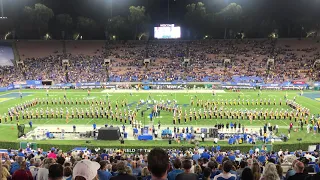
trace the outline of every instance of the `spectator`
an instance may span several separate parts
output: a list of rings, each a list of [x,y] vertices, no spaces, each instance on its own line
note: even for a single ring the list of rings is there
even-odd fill
[[[112,165],[112,171],[111,172],[112,176],[116,176],[117,174],[117,165],[118,164],[114,163]]]
[[[301,162],[299,161],[295,163],[294,169],[296,173],[292,176],[291,176],[286,180],[298,180],[305,179],[307,176],[308,175],[303,173],[304,169],[304,164]]]
[[[208,164],[208,168],[212,169],[211,170],[211,174],[210,178],[213,179],[215,175],[219,174],[220,172],[217,171],[218,163],[215,161],[210,161]]]
[[[176,176],[181,173],[183,173],[183,170],[181,170],[181,160],[178,158],[176,158],[173,163],[173,165],[174,169],[168,173],[168,180],[175,180]]]
[[[2,164],[2,168],[0,173],[1,177],[0,176],[1,180],[7,180],[9,178],[10,180],[11,176],[8,170],[8,168],[9,166],[7,164],[3,164],[3,166],[1,161],[0,163],[0,167]]]
[[[277,169],[275,165],[276,164],[271,163],[267,163],[269,164],[266,164],[264,171],[262,175],[261,180],[280,180],[279,176],[278,175]]]
[[[236,169],[237,175],[239,177],[241,177],[242,172],[245,168],[247,165],[248,164],[244,161],[241,161],[240,163],[240,167],[237,171]]]
[[[62,165],[57,163],[58,164],[54,164],[50,165],[49,170],[49,175],[48,173],[49,180],[62,180],[63,178],[63,169]]]
[[[192,160],[196,161],[197,163],[200,158],[199,152],[197,151],[196,150],[193,156],[192,155]]]
[[[169,158],[167,152],[160,148],[155,148],[151,150],[147,157],[148,164],[148,168],[151,174],[151,180],[156,180],[165,179],[167,176],[167,172],[169,168]]]
[[[177,175],[175,179],[176,180],[198,180],[199,178],[197,174],[193,173],[191,173],[191,169],[192,165],[191,160],[187,159],[185,159],[182,163],[182,167],[184,170],[184,172]]]
[[[237,179],[236,175],[230,173],[231,170],[233,165],[231,161],[229,160],[225,161],[224,162],[222,168],[223,168],[223,172],[218,175],[217,174],[214,178],[214,180],[226,179],[224,180],[235,180]]]
[[[54,150],[50,150],[52,151],[48,154],[48,158],[50,158],[57,159],[57,155],[55,154]]]
[[[149,171],[147,167],[143,167],[145,168],[142,168],[141,174],[142,180],[152,179],[151,178]]]
[[[129,172],[126,171],[126,167],[127,167],[125,163],[122,161],[118,163],[117,166],[117,170],[118,174],[115,176],[110,178],[110,180],[136,180],[136,177],[133,176],[127,173]]]
[[[203,176],[202,180],[211,180],[211,177],[210,179],[212,171],[210,168],[204,168],[203,172]]]
[[[280,166],[282,165],[277,164],[276,166],[278,175],[279,175],[280,180],[284,180],[283,171],[282,167]]]
[[[133,161],[131,164],[132,172],[134,176],[140,176],[141,174],[141,168],[142,170],[141,165],[141,161],[140,160],[138,161]]]
[[[243,169],[239,178],[239,180],[253,180],[254,179],[252,171],[250,168],[247,167]]]
[[[292,163],[292,164],[291,168],[287,171],[286,176],[285,180],[286,179],[287,179],[291,176],[292,176],[296,173],[294,169],[295,165],[298,161],[299,160],[294,160]]]
[[[41,158],[42,156],[43,158],[43,156],[40,151],[38,151],[34,158],[36,159],[34,160],[37,160]]]
[[[72,170],[70,166],[66,166],[65,168],[64,166],[63,173],[63,180],[72,180]]]
[[[259,164],[256,162],[254,162],[252,166],[252,171],[254,180],[259,180],[261,176],[261,170]]]
[[[38,172],[36,178],[37,176],[37,180],[48,180],[48,178],[49,170],[48,170],[51,165],[55,163],[55,160],[51,158],[48,158],[44,160],[44,163],[42,168],[39,168]]]
[[[78,162],[77,163],[73,169],[73,174],[74,180],[98,180],[97,171],[99,170],[100,166],[100,164],[96,162],[87,160],[82,160]]]
[[[110,179],[112,175],[111,174],[107,169],[107,161],[100,161],[100,169],[98,171],[99,180],[108,180]]]
[[[133,174],[132,170],[130,166],[126,166],[125,168],[125,172],[129,175],[133,176]]]
[[[202,169],[200,165],[195,165],[194,168],[194,173],[198,175],[199,179],[203,178],[202,177]]]
[[[201,158],[204,158],[208,160],[210,159],[210,155],[208,153],[206,148],[202,154],[201,153]]]
[[[63,157],[58,157],[56,161],[58,163],[62,165],[64,164],[65,160],[65,158]]]
[[[15,157],[17,158],[16,162],[12,163],[10,171],[10,174],[13,174],[16,170],[20,169],[20,165],[24,160],[25,162],[25,158],[21,156],[17,156],[19,157]]]
[[[12,180],[33,180],[33,178],[31,173],[28,169],[27,171],[26,165],[27,165],[26,161],[22,161],[20,164],[20,169],[15,171],[13,175],[12,176]]]
[[[37,159],[33,165],[32,167],[32,165],[29,167],[30,171],[31,172],[34,179],[36,179],[36,177],[38,173],[39,167],[40,169],[41,160],[39,159]]]

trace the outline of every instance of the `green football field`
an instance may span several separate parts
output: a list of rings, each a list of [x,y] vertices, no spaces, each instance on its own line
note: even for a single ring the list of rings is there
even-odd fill
[[[182,108],[183,115],[185,111],[189,114],[190,109],[193,111],[204,111],[204,108],[196,105],[197,101],[220,100],[237,101],[240,95],[240,102],[249,100],[250,105],[242,104],[238,105],[217,105],[217,107],[233,111],[257,110],[264,109],[282,111],[291,111],[290,107],[285,105],[284,97],[287,93],[289,99],[296,97],[296,102],[302,106],[309,109],[311,113],[316,115],[320,114],[320,92],[312,91],[305,91],[303,96],[299,96],[300,91],[262,91],[262,95],[258,96],[258,91],[252,90],[237,92],[226,91],[222,93],[218,93],[214,96],[210,93],[202,93],[200,90],[195,93],[176,93],[176,91],[168,92],[163,92],[143,91],[128,93],[120,93],[104,92],[100,89],[92,90],[89,97],[86,90],[50,90],[47,98],[46,90],[23,90],[21,99],[19,91],[11,91],[0,93],[0,103],[1,107],[0,112],[2,116],[2,122],[0,126],[0,141],[18,142],[17,135],[16,120],[4,122],[5,113],[8,113],[8,108],[18,105],[37,98],[42,102],[44,98],[49,100],[49,104],[39,104],[28,109],[28,111],[35,111],[41,109],[53,109],[55,113],[57,108],[64,110],[63,116],[67,107],[71,113],[71,109],[87,109],[99,107],[99,105],[93,104],[88,105],[80,104],[60,104],[59,101],[64,99],[64,93],[69,101],[78,101],[86,99],[90,102],[101,101],[111,102],[112,109],[115,109],[117,101],[119,111],[130,110],[135,111],[138,106],[139,110],[135,118],[143,124],[149,125],[151,124],[148,116],[153,108],[153,99],[158,102],[170,100],[172,103],[175,99],[177,105]],[[222,119],[201,119],[184,122],[184,120],[181,121],[181,125],[174,125],[177,126],[212,127],[218,123],[224,123],[233,122],[240,123],[248,128],[260,128],[266,123],[276,124],[280,126],[279,134],[288,134],[290,120],[286,119],[269,120],[253,120],[251,124],[247,119],[242,120],[228,119],[225,117]],[[92,118],[92,117],[81,119],[76,118],[72,119],[70,114],[68,121],[64,118],[54,118],[32,119],[33,127],[49,125],[85,125],[92,126],[93,122],[100,126],[106,124],[121,125],[125,123],[105,118]],[[304,130],[291,133],[290,143],[298,143],[297,139],[302,138],[304,142],[319,142],[320,134],[307,133],[304,125]],[[161,126],[173,126],[173,112],[161,111],[161,116],[152,122],[156,125],[160,120]],[[162,146],[168,146],[167,143],[160,140],[156,141],[144,142],[133,140],[125,145],[153,147],[157,145]],[[83,141],[54,140],[38,141],[39,145],[43,143],[55,145],[84,145]],[[109,141],[94,141],[91,145],[95,146],[106,145],[118,147],[120,143]],[[271,100],[271,105],[251,105],[252,100],[256,101],[262,99]],[[22,120],[20,116],[19,124],[26,124],[26,131],[29,131],[28,122],[31,120]],[[128,106],[122,107],[121,105],[122,100],[126,102]],[[151,102],[138,105],[141,100],[145,102],[152,100]],[[51,100],[57,100],[58,104],[51,104]],[[201,145],[212,145],[212,142],[206,142]],[[293,121],[295,129],[298,127],[298,123]],[[281,98],[284,105],[278,105]],[[145,111],[143,118],[141,115],[141,111]],[[195,103],[191,106],[191,98]],[[276,105],[272,105],[275,98]],[[227,142],[219,142],[223,145]]]

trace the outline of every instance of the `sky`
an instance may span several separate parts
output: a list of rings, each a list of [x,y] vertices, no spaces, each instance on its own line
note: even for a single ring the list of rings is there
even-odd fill
[[[241,17],[247,24],[251,32],[251,37],[261,37],[262,25],[275,22],[277,29],[282,37],[295,37],[302,34],[301,28],[299,28],[304,25],[300,22],[309,20],[309,24],[317,25],[312,27],[320,27],[320,0],[0,0],[3,1],[4,16],[9,18],[6,20],[0,20],[0,26],[6,22],[17,24],[15,20],[21,17],[23,10],[25,6],[34,6],[35,3],[41,3],[52,9],[55,15],[66,13],[71,15],[75,24],[77,17],[82,16],[90,18],[96,21],[100,25],[106,24],[107,19],[111,17],[111,6],[113,16],[121,15],[126,18],[129,14],[129,6],[144,6],[151,18],[150,27],[162,24],[176,24],[185,30],[189,30],[185,22],[186,6],[191,3],[204,2],[208,14],[210,14],[209,18],[217,18],[211,15],[216,13],[231,3],[236,3],[242,7],[242,13]],[[214,24],[211,26],[205,26],[217,30],[216,35],[221,38],[219,30],[223,24],[218,25]],[[53,17],[49,22],[49,28],[53,33],[55,30],[55,23]],[[168,4],[169,3],[170,17],[168,21]],[[220,22],[213,19],[209,22]]]
[[[113,15],[117,15],[128,16],[128,7],[132,5],[137,6],[145,6],[152,19],[152,23],[176,23],[183,20],[186,9],[186,5],[190,3],[199,2],[195,0],[3,0],[4,15],[9,17],[22,10],[24,6],[31,6],[37,3],[42,3],[51,8],[52,8],[55,14],[67,13],[71,15],[72,17],[83,16],[89,17],[98,20],[110,16],[111,12],[111,1],[112,1],[112,9]],[[320,9],[320,0],[201,0],[206,6],[208,11],[217,11],[230,3],[235,2],[241,5],[244,10],[251,11],[256,14],[261,15],[265,13],[271,12],[276,16],[280,16],[291,10],[295,6],[299,6],[303,11],[307,11],[315,9]],[[168,22],[168,3],[169,1],[170,19]]]

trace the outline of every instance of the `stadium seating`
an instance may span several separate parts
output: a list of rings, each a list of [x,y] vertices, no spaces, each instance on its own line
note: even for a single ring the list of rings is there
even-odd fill
[[[65,75],[60,63],[62,58],[66,58],[70,59],[69,74],[69,82],[82,82],[107,81],[107,75],[102,60],[109,57],[112,61],[109,71],[109,81],[117,82],[136,81],[173,81],[177,80],[201,82],[230,81],[234,82],[279,83],[296,80],[308,82],[309,80],[315,81],[319,80],[320,72],[312,67],[315,60],[319,55],[317,51],[320,45],[317,41],[310,39],[296,40],[298,39],[279,39],[275,41],[263,39],[246,39],[244,40],[209,40],[187,41],[120,41],[110,42],[106,44],[105,41],[66,41],[66,49],[67,57],[62,55],[63,49],[63,43],[60,41],[18,41],[16,46],[21,58],[24,62],[26,66],[26,75],[25,79],[33,80],[42,79],[51,79],[58,83],[62,82],[66,82]],[[24,79],[21,71],[14,68],[6,70],[7,67],[1,67],[1,70],[10,73],[2,76],[2,81],[1,86],[5,86],[10,83],[19,81]],[[275,66],[269,71],[267,71],[267,60],[270,58],[275,59]],[[151,62],[146,69],[143,62],[144,58],[150,58]],[[192,60],[187,68],[183,63],[183,58],[188,58]],[[231,59],[231,65],[224,66],[223,59]],[[10,80],[4,80],[6,76]]]

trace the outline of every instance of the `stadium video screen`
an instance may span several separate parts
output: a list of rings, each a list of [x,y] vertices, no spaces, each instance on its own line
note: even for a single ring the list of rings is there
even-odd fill
[[[174,24],[160,24],[160,26],[158,27],[154,27],[154,38],[159,39],[176,39],[181,37],[181,31],[180,27],[175,27]]]

